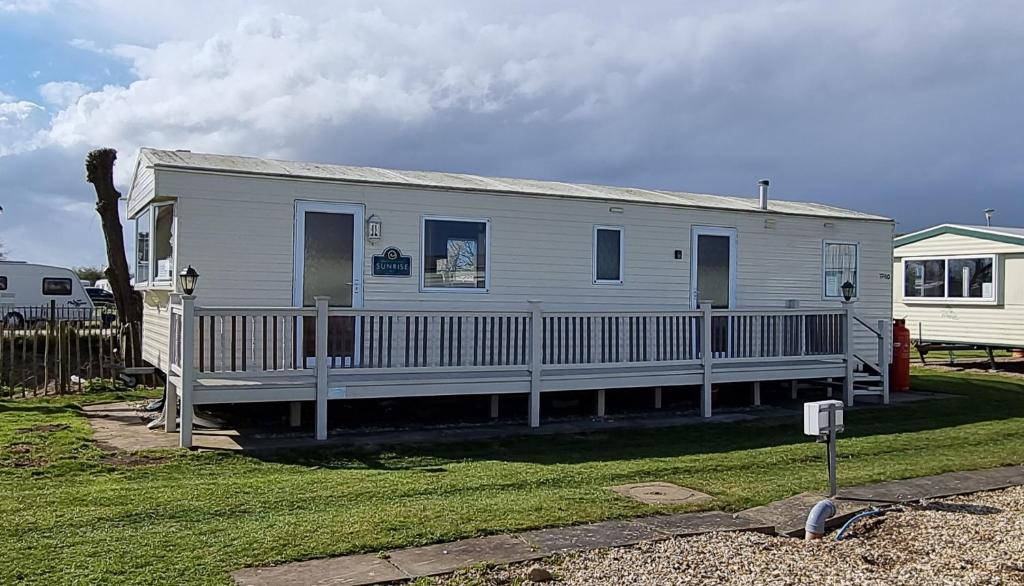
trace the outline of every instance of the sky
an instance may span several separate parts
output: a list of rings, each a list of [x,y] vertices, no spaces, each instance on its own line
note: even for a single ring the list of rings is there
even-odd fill
[[[771,178],[774,198],[821,202],[893,217],[901,233],[944,222],[984,224],[983,208],[996,208],[994,224],[1024,227],[1024,12],[1017,1],[875,0],[868,2],[801,1],[631,2],[488,1],[210,2],[0,0],[0,238],[9,258],[63,265],[102,265],[106,257],[92,187],[84,180],[84,155],[95,147],[114,147],[120,152],[115,175],[124,194],[139,146],[385,167],[583,182],[755,197],[760,178]]]

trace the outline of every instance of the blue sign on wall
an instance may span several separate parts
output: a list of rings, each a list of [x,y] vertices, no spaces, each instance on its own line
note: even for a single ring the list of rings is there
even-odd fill
[[[411,256],[402,255],[400,250],[396,247],[387,247],[381,255],[374,255],[372,258],[372,275],[377,276],[404,277],[411,276]]]

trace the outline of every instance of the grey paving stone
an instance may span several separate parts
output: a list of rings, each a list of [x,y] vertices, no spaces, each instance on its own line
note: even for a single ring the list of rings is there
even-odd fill
[[[634,544],[643,541],[664,539],[669,536],[647,525],[631,521],[608,521],[593,524],[534,531],[520,534],[521,538],[538,549],[542,553],[547,554],[572,550],[603,548]]]
[[[390,562],[412,577],[425,576],[451,572],[457,569],[485,562],[506,563],[540,558],[542,554],[520,539],[506,534],[488,537],[468,539],[450,543],[392,551],[389,558]]]
[[[939,498],[969,493],[1004,488],[1024,484],[1024,467],[1006,467],[975,471],[947,473],[935,476],[892,481],[840,490],[840,496],[864,499],[872,499],[899,502],[906,502],[929,498]]]
[[[758,524],[774,526],[777,533],[789,536],[802,536],[807,515],[816,503],[828,496],[818,493],[803,493],[766,505],[745,510],[738,513],[739,517]],[[837,508],[837,514],[826,522],[826,528],[832,528],[838,526],[857,513],[883,503],[832,499]]]
[[[360,586],[405,579],[409,576],[387,561],[374,554],[365,554],[292,563],[280,566],[249,568],[233,572],[232,577],[239,586]]]
[[[718,511],[711,511],[641,518],[633,520],[637,523],[649,526],[661,532],[674,536],[685,536],[694,535],[716,531],[756,531],[764,533],[774,533],[774,526],[765,524],[752,519],[740,517]]]

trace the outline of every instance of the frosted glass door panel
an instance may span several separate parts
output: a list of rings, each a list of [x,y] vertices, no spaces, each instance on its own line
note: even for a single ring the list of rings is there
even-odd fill
[[[727,236],[701,234],[697,236],[697,277],[698,302],[711,301],[714,309],[730,308],[730,275],[731,239]]]
[[[353,292],[353,215],[337,213],[306,212],[304,226],[303,306],[314,306],[314,296],[330,296],[330,306],[351,307]]]

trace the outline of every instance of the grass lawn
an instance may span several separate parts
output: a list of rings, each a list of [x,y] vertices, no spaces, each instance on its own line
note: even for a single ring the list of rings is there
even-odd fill
[[[564,437],[524,438],[459,445],[411,446],[381,452],[327,451],[281,454],[270,460],[235,454],[152,451],[133,461],[114,458],[91,442],[88,424],[72,400],[0,401],[0,583],[227,584],[231,570],[251,565],[415,545],[489,533],[645,514],[657,509],[615,496],[605,486],[637,481],[664,480],[701,490],[717,497],[709,508],[739,509],[825,486],[823,447],[803,436],[796,419],[601,433]],[[847,413],[848,431],[840,442],[840,482],[848,485],[952,471],[1024,463],[1024,382],[997,376],[916,372],[916,388],[959,394],[957,398]]]

